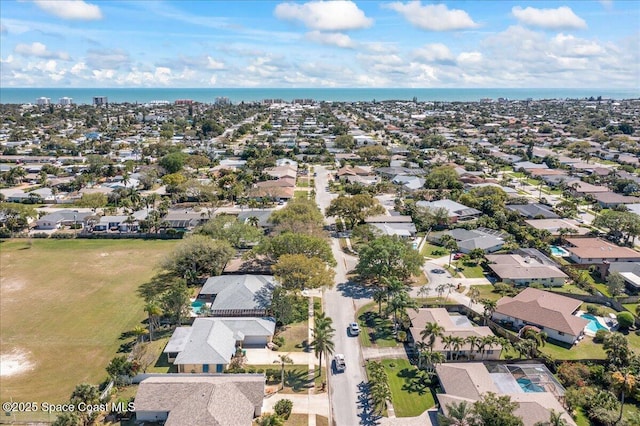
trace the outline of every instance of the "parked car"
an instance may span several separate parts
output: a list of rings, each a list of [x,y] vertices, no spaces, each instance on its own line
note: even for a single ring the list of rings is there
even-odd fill
[[[463,253],[458,253],[454,254],[453,258],[454,260],[458,260],[462,258],[463,257]]]
[[[355,336],[359,335],[360,331],[359,325],[355,322],[353,322],[349,324],[348,331],[350,335]]]
[[[334,358],[335,368],[336,372],[341,372],[345,371],[346,367],[344,356],[343,354],[335,354]]]
[[[435,274],[444,274],[446,271],[444,269],[436,268],[434,269],[432,269],[431,272]]]

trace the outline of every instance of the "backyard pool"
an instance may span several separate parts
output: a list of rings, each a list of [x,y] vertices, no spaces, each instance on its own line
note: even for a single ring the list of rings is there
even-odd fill
[[[521,377],[516,380],[519,385],[525,393],[538,392],[545,392],[545,389],[543,387],[532,382],[529,378]]]
[[[191,303],[191,307],[192,311],[193,314],[198,315],[205,304],[204,302],[198,301],[196,300]]]
[[[586,327],[587,329],[588,330],[594,333],[601,329],[608,330],[608,328],[602,325],[595,316],[592,315],[587,313],[582,313],[581,317],[589,320],[589,322]]]
[[[552,256],[556,256],[561,257],[569,256],[569,252],[563,248],[557,246],[551,245],[550,248]]]

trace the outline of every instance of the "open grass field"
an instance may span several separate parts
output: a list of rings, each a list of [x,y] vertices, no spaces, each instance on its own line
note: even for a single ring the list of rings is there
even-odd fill
[[[413,417],[418,416],[431,407],[435,406],[435,402],[433,394],[430,387],[422,383],[417,377],[418,370],[405,359],[386,359],[382,360],[388,379],[389,386],[392,394],[392,403],[397,417]]]
[[[143,308],[143,301],[136,293],[138,286],[151,278],[156,264],[176,245],[175,241],[99,240],[36,240],[30,248],[26,240],[14,240],[0,243],[0,348],[3,364],[0,395],[0,400],[65,402],[76,385],[85,382],[97,385],[106,378],[105,366],[117,353],[121,345],[129,343],[133,338],[121,339],[121,335],[131,330],[146,318]],[[7,377],[8,356],[21,361],[24,372]]]

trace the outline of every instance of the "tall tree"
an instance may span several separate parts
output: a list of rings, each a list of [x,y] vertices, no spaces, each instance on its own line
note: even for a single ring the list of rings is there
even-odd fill
[[[358,194],[353,196],[341,195],[332,200],[325,213],[328,216],[336,216],[346,221],[347,229],[352,229],[356,225],[364,222],[364,219],[369,216],[386,213],[384,207],[374,198],[369,194]]]
[[[444,330],[444,327],[443,327],[437,323],[433,322],[426,323],[424,329],[420,333],[422,339],[427,341],[427,346],[429,347],[429,351],[432,352],[437,338],[442,338]]]
[[[273,273],[285,289],[290,290],[300,291],[304,289],[310,289],[326,287],[332,287],[334,283],[335,272],[321,259],[316,257],[308,257],[302,254],[287,254],[280,256],[276,264],[272,266]]]
[[[272,237],[263,239],[250,253],[249,256],[265,255],[270,263],[275,263],[283,255],[301,254],[309,258],[319,258],[331,266],[335,266],[337,264],[330,246],[325,238],[289,232],[287,232]]]
[[[475,418],[473,425],[484,426],[523,426],[523,420],[512,413],[518,408],[518,404],[512,401],[508,395],[499,396],[491,392],[489,392],[482,395],[481,399],[473,403],[472,412]]]
[[[442,426],[472,426],[472,418],[471,405],[464,401],[458,403],[452,403],[446,406],[446,415],[444,414],[438,413],[438,424]]]
[[[197,278],[214,275],[219,275],[228,261],[232,258],[235,253],[233,248],[227,241],[215,240],[203,235],[194,235],[182,241],[164,261],[162,266],[176,275],[182,277],[187,277],[188,273],[191,273],[190,277]]]
[[[284,374],[285,364],[293,364],[293,360],[287,355],[289,354],[282,354],[278,356],[278,360],[275,360],[274,363],[279,363],[281,367],[281,389],[284,389]]]
[[[382,236],[361,247],[359,251],[359,261],[356,267],[356,272],[364,278],[374,278],[379,284],[383,277],[391,278],[392,277],[405,280],[419,272],[424,259],[408,242],[396,236]]]
[[[322,359],[323,355],[329,356],[329,355],[333,354],[335,345],[333,341],[335,330],[332,326],[332,322],[331,318],[326,317],[323,315],[317,315],[314,322],[314,329],[312,330],[313,340],[310,345],[314,348],[314,354],[319,360],[320,370],[322,367]]]

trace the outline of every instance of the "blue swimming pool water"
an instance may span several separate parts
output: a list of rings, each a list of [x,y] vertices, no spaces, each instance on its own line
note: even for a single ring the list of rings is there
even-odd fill
[[[586,313],[585,313],[581,315],[581,317],[589,320],[589,322],[587,325],[587,329],[595,333],[596,332],[601,329],[605,329],[606,330],[607,328],[603,326],[597,321],[596,317],[590,314]]]
[[[552,255],[557,256],[565,256],[569,254],[566,250],[562,248],[557,246],[551,245],[550,247],[551,253]]]
[[[201,310],[204,305],[204,302],[198,301],[193,301],[191,304],[192,312],[196,314],[200,313]]]
[[[516,380],[519,385],[525,393],[540,392],[545,392],[544,388],[532,382],[530,379],[526,378],[520,378]]]

